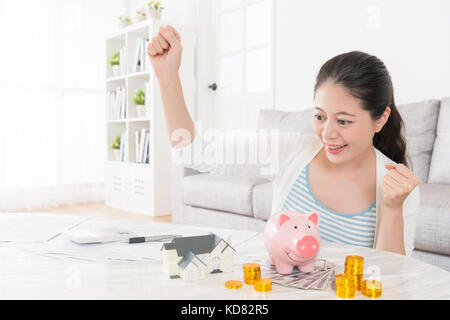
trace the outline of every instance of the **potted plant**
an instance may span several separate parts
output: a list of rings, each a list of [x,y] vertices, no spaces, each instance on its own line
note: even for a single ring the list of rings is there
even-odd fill
[[[140,118],[142,118],[146,116],[145,99],[145,94],[142,90],[138,90],[140,91],[137,91],[133,100],[136,105],[137,115]]]
[[[121,136],[117,136],[113,141],[113,142],[111,146],[113,150],[114,158],[116,161],[120,161],[120,150],[121,140]]]
[[[148,2],[148,16],[153,19],[160,19],[161,17],[161,12],[164,8],[161,5],[159,1],[156,1],[152,0]]]
[[[122,14],[119,18],[119,27],[122,28],[126,27],[132,24],[131,19],[127,16],[122,16]]]
[[[146,20],[147,17],[145,8],[139,8],[141,9],[137,9],[136,14],[135,21],[136,23],[141,22],[145,20]]]
[[[109,63],[112,68],[114,78],[120,75],[120,56],[119,51],[116,51],[109,60]]]

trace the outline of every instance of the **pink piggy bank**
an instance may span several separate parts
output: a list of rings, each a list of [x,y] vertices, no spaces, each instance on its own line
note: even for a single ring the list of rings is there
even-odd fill
[[[288,274],[292,273],[294,266],[297,266],[301,272],[311,272],[314,270],[315,260],[319,252],[321,239],[318,227],[319,223],[319,216],[315,211],[307,214],[291,211],[282,211],[270,217],[265,226],[264,240],[266,248],[269,252],[271,264],[275,266],[279,274]]]

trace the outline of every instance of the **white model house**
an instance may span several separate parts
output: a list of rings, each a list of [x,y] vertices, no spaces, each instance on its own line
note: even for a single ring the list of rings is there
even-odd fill
[[[204,279],[208,273],[233,272],[233,259],[235,250],[230,244],[215,234],[209,234],[209,235],[189,237],[175,238],[171,243],[167,243],[162,246],[163,254],[163,268],[170,278],[181,278],[186,281],[190,281],[200,279]]]

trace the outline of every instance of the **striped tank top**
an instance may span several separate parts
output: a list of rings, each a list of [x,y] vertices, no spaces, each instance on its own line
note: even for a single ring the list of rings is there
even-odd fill
[[[320,218],[319,229],[323,241],[342,243],[356,246],[367,247],[373,247],[376,222],[376,201],[366,210],[358,213],[350,214],[344,214],[336,212],[327,208],[317,200],[311,190],[309,182],[309,163],[296,180],[287,197],[281,211],[294,211],[305,212],[313,211],[318,213]]]

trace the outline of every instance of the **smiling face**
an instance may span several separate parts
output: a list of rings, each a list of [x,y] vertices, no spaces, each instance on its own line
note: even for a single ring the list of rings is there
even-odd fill
[[[342,86],[331,81],[326,81],[319,86],[315,93],[315,103],[314,116],[312,122],[314,132],[320,138],[324,145],[325,153],[328,160],[334,164],[342,164],[358,158],[373,147],[373,138],[376,132],[380,131],[387,120],[390,111],[389,107],[379,120],[375,121],[371,118],[370,113],[362,108],[360,100],[352,96],[348,90]]]

